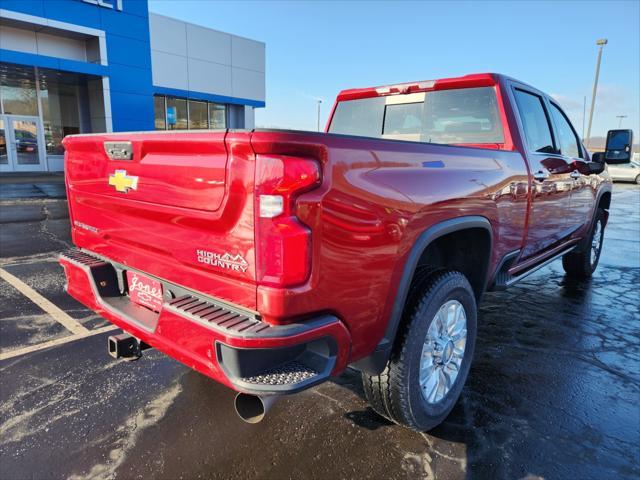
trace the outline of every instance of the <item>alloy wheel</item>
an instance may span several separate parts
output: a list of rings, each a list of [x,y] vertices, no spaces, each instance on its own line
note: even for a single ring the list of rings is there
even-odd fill
[[[423,397],[428,404],[435,404],[441,401],[454,385],[462,364],[466,347],[467,333],[467,319],[465,310],[462,304],[456,300],[449,300],[441,306],[431,322],[422,350],[420,361],[419,381]]]

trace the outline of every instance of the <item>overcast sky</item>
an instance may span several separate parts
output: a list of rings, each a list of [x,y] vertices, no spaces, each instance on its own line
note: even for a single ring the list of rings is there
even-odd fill
[[[451,2],[246,2],[149,0],[151,11],[216,29],[266,42],[266,109],[257,109],[256,125],[263,126],[314,130],[316,126],[316,98],[323,98],[322,119],[324,123],[336,95],[341,89],[370,86],[485,72],[505,73],[554,95],[565,108],[578,132],[582,131],[584,96],[589,109],[597,52],[596,39],[605,37],[610,41],[604,51],[592,136],[604,135],[607,130],[618,126],[617,115],[627,115],[622,124],[640,136],[640,1],[625,1]]]

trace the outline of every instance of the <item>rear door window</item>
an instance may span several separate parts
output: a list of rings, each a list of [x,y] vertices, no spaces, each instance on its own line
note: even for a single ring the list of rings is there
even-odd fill
[[[523,127],[529,150],[536,152],[551,153],[556,153],[548,117],[541,97],[536,95],[516,88],[515,93],[516,102]]]
[[[551,113],[555,126],[555,130],[561,154],[565,156],[576,158],[581,158],[581,155],[578,138],[573,129],[569,121],[561,110],[555,104],[551,103]]]

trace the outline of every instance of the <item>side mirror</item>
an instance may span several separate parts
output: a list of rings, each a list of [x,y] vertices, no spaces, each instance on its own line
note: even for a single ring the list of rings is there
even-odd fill
[[[592,158],[591,162],[586,163],[588,171],[588,174],[599,174],[603,172],[605,168],[605,163],[601,160],[597,160]],[[600,151],[599,154],[603,155]]]
[[[625,130],[612,130],[608,131],[606,145],[604,155],[604,161],[609,164],[621,164],[630,163],[632,155],[633,135],[632,130],[629,129]]]

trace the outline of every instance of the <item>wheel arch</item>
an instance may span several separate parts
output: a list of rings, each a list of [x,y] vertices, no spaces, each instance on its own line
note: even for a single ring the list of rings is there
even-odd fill
[[[597,207],[600,208],[607,210],[610,208],[611,202],[612,194],[611,190],[607,189],[602,191],[599,196],[597,204]]]
[[[371,374],[376,374],[382,372],[389,358],[409,295],[412,283],[421,260],[430,247],[436,244],[438,240],[449,235],[474,231],[483,232],[486,238],[486,256],[481,262],[483,266],[474,279],[470,279],[478,300],[487,287],[488,271],[493,248],[493,231],[490,221],[484,216],[464,216],[442,221],[430,227],[421,233],[412,246],[402,268],[402,272],[393,303],[392,308],[383,337],[372,354],[354,363],[353,367]]]
[[[595,205],[593,210],[591,219],[589,223],[589,229],[590,229],[597,213],[598,209],[603,209],[605,212],[605,226],[608,222],[609,214],[609,210],[611,205],[612,197],[612,188],[602,188],[598,193],[596,199]]]

